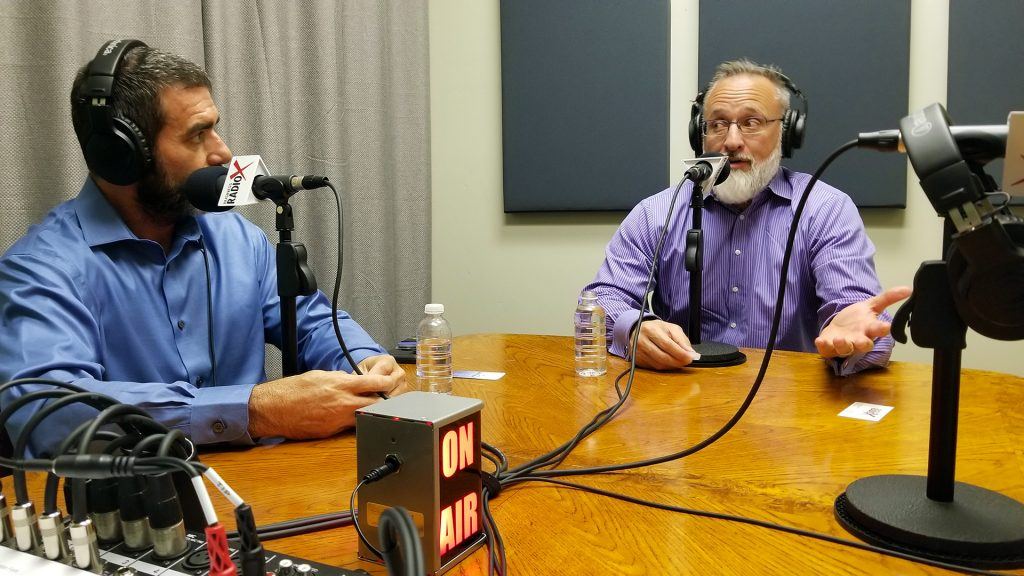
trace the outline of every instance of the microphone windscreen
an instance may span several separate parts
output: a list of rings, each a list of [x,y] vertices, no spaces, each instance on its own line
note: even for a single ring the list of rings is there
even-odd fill
[[[219,201],[222,188],[228,171],[226,167],[220,166],[211,166],[197,170],[192,173],[181,187],[181,191],[185,194],[192,206],[204,212],[221,212],[231,209],[231,206],[220,206]]]

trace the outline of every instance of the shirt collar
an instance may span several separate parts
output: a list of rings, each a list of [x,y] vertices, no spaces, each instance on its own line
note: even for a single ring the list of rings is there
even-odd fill
[[[89,176],[75,201],[75,210],[86,242],[92,247],[123,241],[140,240],[126,225],[120,216],[95,183]],[[195,217],[191,217],[177,227],[175,237],[182,237],[186,240],[198,240],[201,234]]]
[[[794,194],[792,186],[790,170],[781,166],[777,173],[769,183],[766,190],[774,195],[786,200],[792,202]]]
[[[784,167],[780,167],[776,174],[769,182],[766,188],[754,196],[751,205],[759,204],[765,201],[766,193],[792,203],[794,195],[791,180],[791,171]],[[709,197],[713,199],[724,207],[730,206],[723,203],[713,194]]]

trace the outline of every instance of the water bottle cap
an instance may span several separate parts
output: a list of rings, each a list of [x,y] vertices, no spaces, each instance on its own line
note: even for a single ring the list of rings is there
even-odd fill
[[[593,291],[583,291],[580,296],[581,301],[586,302],[590,302],[592,303],[597,301],[598,295]]]
[[[439,303],[431,303],[425,305],[424,313],[433,315],[444,313],[444,305]]]

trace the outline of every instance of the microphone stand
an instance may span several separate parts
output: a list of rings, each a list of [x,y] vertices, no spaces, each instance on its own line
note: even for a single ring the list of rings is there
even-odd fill
[[[711,341],[703,341],[701,335],[702,292],[703,248],[702,218],[704,195],[700,182],[694,182],[691,203],[691,229],[686,232],[685,269],[690,273],[689,294],[689,313],[687,333],[694,350],[700,354],[700,358],[692,362],[689,366],[696,367],[722,367],[743,364],[747,357],[735,347],[729,344]]]
[[[910,323],[913,342],[920,347],[933,349],[931,412],[927,476],[903,475],[881,475],[857,479],[834,501],[834,512],[839,523],[856,536],[870,543],[952,563],[985,568],[1018,568],[1024,566],[1024,504],[997,492],[955,480],[957,433],[962,349],[966,348],[966,324],[956,308],[951,289],[947,260],[924,261],[915,276],[913,296],[901,306],[894,319],[892,333],[899,342],[906,343],[905,327]],[[953,226],[946,219],[942,254],[948,254],[953,232]],[[990,191],[995,189],[994,180],[982,177],[982,181]],[[972,171],[984,175],[979,166],[972,166]]]
[[[276,205],[276,229],[279,233],[279,241],[276,248],[277,279],[281,316],[281,326],[282,376],[298,375],[297,332],[297,317],[296,298],[300,295],[312,295],[317,289],[316,280],[306,261],[307,251],[303,244],[291,241],[294,228],[292,209],[286,198],[272,199]]]

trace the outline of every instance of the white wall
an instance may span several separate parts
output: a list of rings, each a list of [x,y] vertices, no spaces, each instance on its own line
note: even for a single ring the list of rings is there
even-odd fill
[[[569,214],[505,215],[502,208],[500,41],[498,0],[432,0],[429,7],[432,183],[432,300],[446,304],[446,313],[456,334],[484,332],[571,334],[571,316],[580,288],[592,279],[603,257],[603,249],[621,219],[622,214]],[[869,235],[878,249],[876,264],[882,285],[910,284],[920,261],[938,257],[941,226],[914,177],[908,169],[908,209],[862,211]],[[909,112],[936,101],[945,102],[948,0],[912,0]],[[680,159],[691,154],[685,135],[691,97],[696,92],[698,0],[672,0],[671,141],[672,181],[681,177]],[[971,333],[963,365],[1024,375],[1024,361],[1012,356],[1024,350],[1019,342],[997,342]],[[911,346],[897,346],[893,359],[930,362],[932,352]]]

